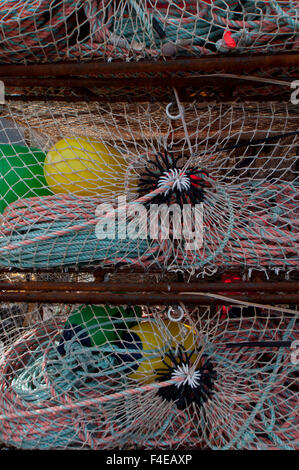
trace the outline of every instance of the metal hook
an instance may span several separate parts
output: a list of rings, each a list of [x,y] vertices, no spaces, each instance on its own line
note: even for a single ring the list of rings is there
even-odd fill
[[[181,306],[177,306],[177,309],[180,313],[181,314],[177,317],[173,317],[171,314],[171,312],[174,311],[174,310],[172,306],[170,306],[167,313],[168,317],[170,321],[178,322],[182,320],[184,316],[184,310]]]
[[[169,119],[175,120],[183,118],[182,117],[182,113],[180,112],[176,115],[172,115],[169,110],[174,103],[172,102],[170,103],[166,106],[166,113]]]

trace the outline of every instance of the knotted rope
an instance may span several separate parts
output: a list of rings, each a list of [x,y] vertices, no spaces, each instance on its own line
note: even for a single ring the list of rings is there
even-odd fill
[[[15,0],[9,0],[0,4],[1,28],[1,37],[0,58],[1,62],[20,62],[55,61],[65,59],[78,59],[103,57],[109,59],[131,57],[144,57],[155,58],[162,55],[167,57],[179,54],[202,55],[232,52],[272,51],[298,47],[299,34],[298,21],[298,2],[289,0],[261,2],[254,0],[239,2],[235,0],[199,0],[190,0],[183,2],[176,0],[152,0],[141,2],[130,0],[126,2],[111,2],[111,0],[92,0],[85,2],[78,0],[62,0],[50,5],[46,0],[19,2]]]

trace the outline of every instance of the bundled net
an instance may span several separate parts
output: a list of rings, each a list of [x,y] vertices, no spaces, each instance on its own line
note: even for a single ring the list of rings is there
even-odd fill
[[[190,448],[233,449],[298,449],[296,378],[298,370],[296,311],[285,307],[275,308],[234,304],[223,310],[220,295],[218,307],[157,306],[55,305],[34,304],[28,311],[16,312],[12,306],[1,306],[1,337],[2,345],[0,369],[0,440],[5,446],[26,449],[62,449],[71,448],[112,449]],[[4,325],[13,319],[19,325],[11,328]]]
[[[161,57],[173,57],[181,55],[199,56],[226,53],[274,52],[284,50],[295,50],[298,46],[298,2],[294,0],[281,0],[265,2],[254,0],[241,1],[235,0],[183,0],[150,0],[146,1],[134,0],[54,0],[50,2],[41,0],[19,2],[15,0],[7,0],[1,3],[1,30],[0,62],[5,63],[27,63],[66,60],[101,59],[110,60],[119,58],[124,60],[155,59]]]
[[[298,265],[298,116],[295,106],[286,103],[182,104],[175,89],[175,102],[166,106],[158,103],[124,104],[76,103],[72,104],[56,102],[40,103],[11,102],[2,107],[2,117],[5,121],[5,143],[0,146],[1,193],[0,198],[1,222],[0,249],[0,266],[20,269],[82,267],[127,265],[150,269],[155,268],[163,272],[180,269],[208,274],[216,272],[221,266],[288,273]]]

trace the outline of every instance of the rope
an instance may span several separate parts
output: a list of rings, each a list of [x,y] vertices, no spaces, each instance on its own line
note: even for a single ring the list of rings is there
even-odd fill
[[[226,188],[213,182],[213,188],[205,190],[203,245],[196,250],[186,250],[184,239],[175,244],[170,231],[169,239],[132,238],[124,237],[117,224],[111,228],[108,222],[115,219],[116,211],[106,214],[106,218],[95,217],[97,207],[100,201],[95,198],[81,198],[69,195],[59,195],[20,200],[8,206],[3,218],[2,233],[0,240],[0,261],[3,266],[13,266],[21,268],[67,266],[97,263],[106,264],[122,263],[149,266],[155,263],[160,266],[175,264],[187,268],[192,266],[199,267],[224,265],[267,266],[268,268],[291,267],[297,265],[298,241],[296,214],[298,209],[296,200],[298,192],[296,183],[284,183],[276,184],[256,182]],[[130,206],[151,202],[155,197],[174,185],[175,181],[168,181],[160,187],[128,204],[120,207],[119,213]],[[95,227],[99,221],[107,221],[107,238],[97,239]],[[142,221],[142,230],[148,221]]]
[[[114,240],[97,240],[94,227],[99,221],[95,216],[98,206],[102,201],[95,198],[78,198],[74,196],[66,195],[61,196],[57,195],[44,198],[31,198],[17,201],[14,205],[9,206],[9,216],[3,227],[6,234],[13,230],[10,244],[0,248],[0,253],[15,251],[16,256],[24,254],[24,266],[30,267],[33,259],[31,254],[36,252],[36,247],[30,245],[44,246],[45,250],[39,252],[40,259],[36,259],[37,265],[43,266],[47,258],[52,267],[61,264],[57,257],[62,257],[66,265],[70,264],[102,260],[107,263],[123,262],[137,264],[142,263],[149,264],[147,260],[160,250],[160,246],[155,242],[152,246],[148,239],[144,241],[118,238]],[[172,185],[173,181],[158,188],[151,193],[138,199],[133,203],[146,203]],[[32,227],[33,238],[25,227]],[[82,246],[88,246],[88,250],[82,253]],[[125,210],[127,206],[125,205],[118,210]],[[82,223],[71,223],[78,220]],[[107,214],[108,219],[112,214]],[[17,229],[20,234],[15,234]]]
[[[21,62],[55,61],[65,59],[87,59],[102,57],[109,59],[131,57],[129,56],[156,58],[162,55],[167,57],[179,54],[188,55],[210,55],[215,53],[264,51],[283,50],[287,46],[295,50],[299,39],[298,16],[298,2],[289,0],[262,2],[248,0],[241,3],[234,0],[215,0],[211,2],[192,0],[182,2],[178,0],[150,1],[138,2],[134,0],[115,2],[108,0],[91,0],[87,2],[80,0],[60,0],[51,5],[45,0],[20,2],[16,0],[9,0],[0,4],[1,28],[1,38],[0,59],[2,63]]]

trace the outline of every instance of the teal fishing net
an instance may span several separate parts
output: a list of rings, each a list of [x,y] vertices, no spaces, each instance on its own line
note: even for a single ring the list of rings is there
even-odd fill
[[[128,60],[171,58],[178,56],[199,56],[223,54],[290,51],[298,49],[298,2],[294,0],[273,0],[265,2],[257,0],[240,1],[236,0],[186,0],[150,0],[146,1],[134,0],[55,0],[51,2],[40,0],[19,2],[15,0],[2,1],[0,7],[1,31],[0,62],[5,63],[21,63],[54,62],[65,60],[103,59],[109,61],[117,59]]]
[[[298,370],[298,338],[297,311],[283,306],[274,308],[235,303],[225,311],[221,306],[223,296],[218,296],[219,305],[215,308],[202,306],[192,308],[181,305],[180,320],[175,321],[177,307],[173,305],[170,320],[168,307],[89,305],[55,305],[35,304],[29,309],[18,312],[4,305],[0,309],[1,320],[0,395],[0,442],[11,447],[23,449],[153,449],[201,448],[222,449],[298,449],[296,374]],[[18,321],[18,326],[5,330],[5,320]]]

